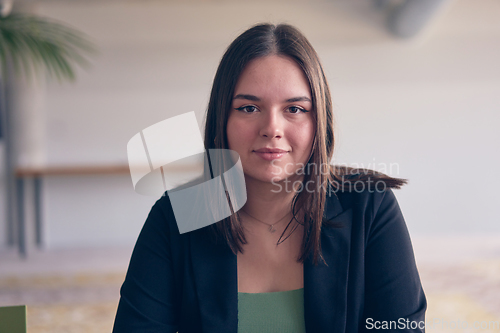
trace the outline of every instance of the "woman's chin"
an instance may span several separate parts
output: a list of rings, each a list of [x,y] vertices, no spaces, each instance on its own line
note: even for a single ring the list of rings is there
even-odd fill
[[[297,175],[290,176],[288,175],[278,175],[274,174],[268,175],[251,175],[245,174],[245,178],[247,183],[251,182],[254,183],[258,183],[262,185],[268,184],[270,186],[277,186],[282,188],[286,185],[291,188],[292,185],[296,182],[301,182],[302,178]]]
[[[266,184],[272,184],[270,185],[283,181],[283,177],[277,177],[273,175],[253,175],[245,174],[245,178],[247,183],[251,182],[254,183],[259,183],[263,185]]]

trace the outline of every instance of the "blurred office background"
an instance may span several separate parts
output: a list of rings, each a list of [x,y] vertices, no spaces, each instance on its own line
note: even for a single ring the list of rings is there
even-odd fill
[[[410,180],[409,185],[396,192],[415,246],[415,253],[429,301],[428,318],[452,321],[500,321],[500,227],[498,211],[500,178],[495,176],[500,138],[500,2],[493,0],[408,1],[386,0],[279,0],[246,2],[238,0],[142,1],[17,1],[17,9],[60,21],[87,34],[98,48],[86,70],[79,70],[73,84],[44,79],[42,84],[19,80],[11,83],[16,166],[20,170],[39,170],[42,212],[36,224],[33,173],[18,176],[24,179],[25,210],[24,255],[19,255],[19,228],[6,217],[5,178],[0,184],[0,305],[27,304],[30,332],[94,332],[110,330],[129,256],[148,211],[157,198],[135,194],[127,167],[126,145],[129,139],[141,130],[160,121],[185,112],[195,111],[201,131],[214,72],[226,47],[240,33],[257,22],[291,23],[304,32],[320,55],[331,86],[335,109],[337,141],[334,162],[374,169]],[[454,329],[436,323],[428,332],[446,332]],[[6,147],[2,140],[0,163]]]

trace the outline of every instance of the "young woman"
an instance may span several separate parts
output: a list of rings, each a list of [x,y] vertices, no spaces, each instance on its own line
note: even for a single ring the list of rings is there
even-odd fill
[[[168,196],[162,197],[153,207],[137,241],[124,283],[113,332],[357,332],[379,329],[423,332],[426,302],[415,264],[411,243],[403,217],[391,188],[399,188],[405,181],[367,170],[330,167],[334,145],[332,105],[328,84],[317,54],[304,36],[292,26],[263,24],[248,29],[230,45],[223,57],[216,74],[208,107],[205,135],[206,149],[230,149],[240,154],[248,199],[242,209],[216,224],[184,234],[179,233]]]

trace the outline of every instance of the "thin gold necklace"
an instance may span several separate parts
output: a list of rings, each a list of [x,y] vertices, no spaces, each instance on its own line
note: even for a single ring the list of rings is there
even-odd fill
[[[287,212],[287,214],[272,224],[267,223],[258,219],[244,210],[242,209],[243,212],[255,220],[268,226],[268,230],[270,233],[274,233],[276,230],[274,227],[274,225],[278,224],[280,222],[291,213],[289,212]]]

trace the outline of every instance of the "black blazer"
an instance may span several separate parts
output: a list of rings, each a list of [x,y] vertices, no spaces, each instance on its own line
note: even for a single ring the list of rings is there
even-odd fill
[[[321,263],[316,266],[308,258],[304,263],[304,301],[306,330],[313,333],[330,332],[369,332],[385,325],[395,329],[382,331],[423,332],[426,301],[421,285],[407,228],[393,192],[389,190],[382,192],[346,192],[330,193],[326,203],[325,217],[341,227],[323,226],[321,242],[323,255],[327,265]],[[114,326],[114,333],[143,332],[237,332],[238,319],[237,294],[237,260],[225,241],[214,242],[207,227],[183,234],[179,234],[168,196],[163,196],[153,207],[137,240],[126,277],[121,289],[121,295]]]

